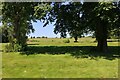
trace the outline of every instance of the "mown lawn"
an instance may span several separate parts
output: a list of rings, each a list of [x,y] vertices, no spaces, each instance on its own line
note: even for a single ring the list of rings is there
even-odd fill
[[[117,58],[113,60],[109,60],[101,58],[97,58],[97,60],[88,58],[78,58],[78,59],[71,56],[67,54],[63,55],[56,55],[44,54],[30,55],[28,56],[24,55],[20,55],[17,53],[7,53],[9,54],[4,53],[3,56],[3,63],[2,67],[3,73],[3,78],[114,78],[118,77],[118,60]]]
[[[94,52],[94,49],[97,44],[97,43],[93,41],[96,39],[92,38],[81,38],[78,43],[73,43],[74,39],[70,39],[70,43],[65,43],[62,41],[66,39],[33,39],[28,41],[29,46],[28,50],[30,50],[23,53],[14,53],[16,52],[7,53],[3,52],[2,55],[2,73],[3,71],[2,77],[5,78],[117,78],[118,76],[118,67],[119,53],[117,52],[120,47],[118,47],[118,42],[108,42],[108,45],[111,52],[109,54],[111,55],[104,55],[100,53]]]
[[[36,39],[37,38],[33,39],[28,39],[28,42],[26,42],[30,45],[28,46],[97,46],[97,42],[95,42],[96,39],[95,38],[87,37],[85,38],[78,38],[78,42],[76,43],[74,43],[74,39],[72,38],[73,39],[66,38],[68,39],[64,38],[60,39],[61,38],[46,38],[48,39],[44,38],[42,38],[38,39],[40,38]],[[118,46],[118,42],[117,41],[115,42],[108,42],[108,46]],[[70,41],[70,43],[64,43],[64,40],[66,40],[69,39]],[[108,41],[111,40],[110,38]]]

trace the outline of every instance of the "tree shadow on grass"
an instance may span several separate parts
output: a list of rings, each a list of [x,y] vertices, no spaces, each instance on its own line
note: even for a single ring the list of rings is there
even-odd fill
[[[51,55],[60,54],[69,54],[74,57],[77,58],[86,58],[95,59],[98,60],[96,59],[102,57],[106,59],[113,60],[116,58],[119,58],[120,56],[120,46],[110,46],[108,47],[109,51],[107,53],[103,53],[97,52],[97,48],[94,46],[29,46],[26,51],[21,53],[22,55],[26,54],[24,55],[40,54],[53,54]]]
[[[28,44],[31,45],[40,45],[38,44]]]

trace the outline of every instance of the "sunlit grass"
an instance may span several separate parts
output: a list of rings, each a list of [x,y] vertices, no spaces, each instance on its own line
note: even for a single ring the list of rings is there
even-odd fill
[[[78,58],[78,59],[71,56],[67,54],[63,55],[56,55],[44,54],[30,55],[28,56],[24,55],[20,55],[17,53],[3,53],[3,66],[2,64],[3,72],[3,77],[6,78],[117,78],[118,76],[118,59],[111,60],[107,60],[102,58],[98,58],[97,60],[92,60],[88,58]]]
[[[2,70],[3,72],[2,77],[5,78],[117,78],[118,76],[118,58],[108,59],[109,56],[108,55],[106,59],[104,56],[99,56],[99,52],[98,54],[97,52],[98,56],[93,58],[89,56],[85,58],[82,58],[85,56],[78,58],[77,58],[74,56],[71,55],[75,52],[75,54],[79,54],[80,52],[79,48],[83,47],[83,52],[85,48],[85,50],[88,50],[86,55],[91,53],[89,52],[89,48],[92,46],[97,46],[97,42],[95,42],[95,38],[91,38],[89,37],[87,38],[79,38],[78,43],[74,43],[74,39],[69,39],[70,41],[70,43],[65,43],[62,41],[67,39],[52,38],[48,39],[29,39],[28,44],[28,46],[32,46],[33,49],[29,51],[31,51],[35,52],[34,54],[30,55],[22,55],[17,52],[16,54],[15,52],[7,53],[3,52],[2,55]],[[108,42],[108,46],[114,46],[110,48],[115,48],[118,46],[118,42]],[[7,43],[2,43],[2,50],[6,44]],[[35,54],[38,50],[39,54]],[[116,54],[117,52],[117,50],[113,50],[115,51]],[[51,52],[54,54],[49,54]],[[62,52],[66,52],[62,54],[61,54]],[[88,47],[84,47],[85,46],[90,46]],[[79,47],[74,47],[77,46]],[[57,50],[57,55],[56,53]],[[78,49],[75,49],[76,48]],[[93,50],[94,52],[94,49]]]
[[[47,38],[33,39],[29,39],[27,43],[30,44],[33,46],[97,46],[97,42],[95,42],[95,38],[87,37],[89,38],[79,38],[77,43],[74,43],[74,38],[70,39],[68,38],[70,41],[70,43],[66,43],[62,42],[67,39],[65,38],[66,39],[54,38],[45,39]],[[118,46],[118,42],[108,42],[108,46]],[[32,44],[33,44],[34,45],[32,45]]]

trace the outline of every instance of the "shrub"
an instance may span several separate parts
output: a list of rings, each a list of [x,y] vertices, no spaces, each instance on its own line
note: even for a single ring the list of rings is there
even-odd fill
[[[13,48],[12,44],[7,44],[6,46],[5,44],[5,48],[4,51],[7,52],[13,52]]]
[[[19,52],[23,50],[22,46],[18,44],[13,44],[15,45],[10,44],[7,44],[5,47],[4,51],[7,52]]]
[[[18,44],[15,44],[14,46],[14,50],[13,48],[14,52],[18,52],[22,51],[22,46]]]
[[[54,42],[54,40],[51,41]]]
[[[67,40],[63,40],[64,43],[70,43],[70,40],[68,38]]]

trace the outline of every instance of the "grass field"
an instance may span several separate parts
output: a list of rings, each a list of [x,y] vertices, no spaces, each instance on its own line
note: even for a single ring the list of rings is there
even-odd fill
[[[108,42],[109,50],[110,50],[109,53],[105,54],[106,53],[102,54],[95,51],[95,50],[97,43],[96,43],[94,38],[80,38],[78,43],[73,43],[74,39],[70,39],[70,43],[64,43],[63,41],[67,39],[56,39],[50,38],[52,39],[29,39],[28,43],[29,47],[28,46],[28,51],[21,53],[16,52],[7,53],[3,52],[2,55],[2,73],[3,71],[2,77],[5,78],[117,78],[118,76],[118,65],[119,55],[120,55],[118,51],[120,48],[118,45],[118,42]],[[5,45],[4,43],[3,46]]]

